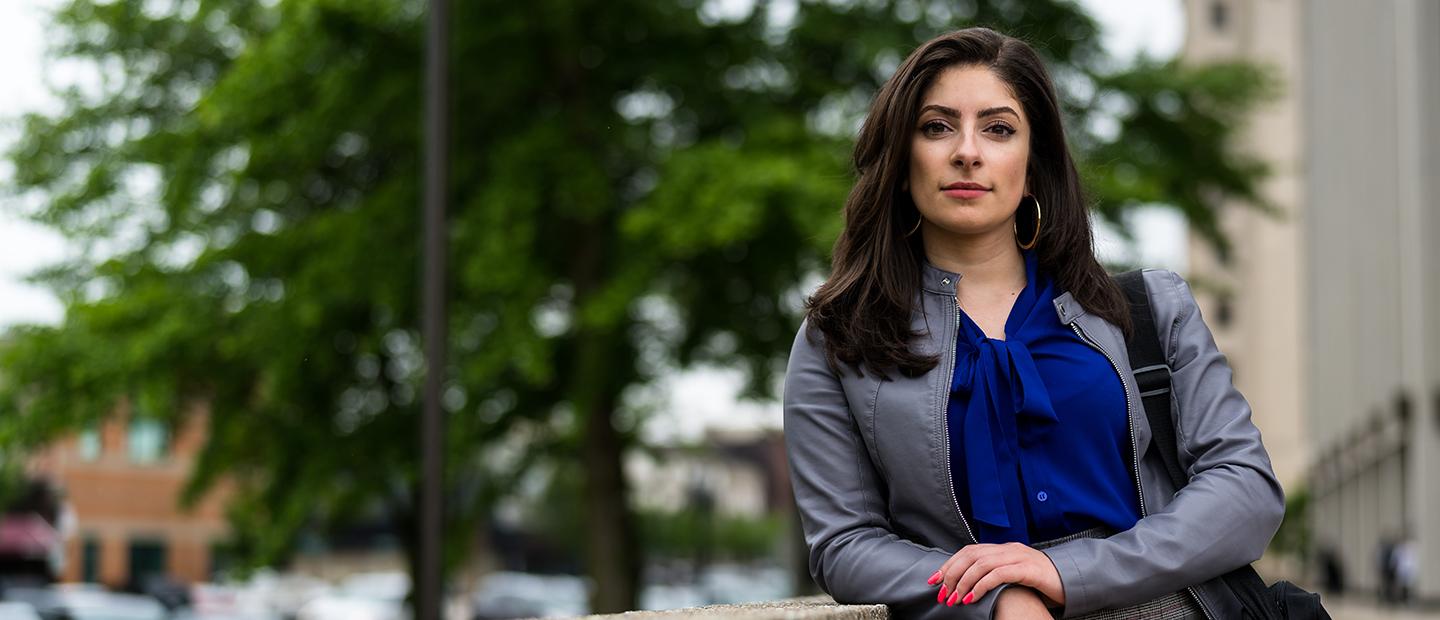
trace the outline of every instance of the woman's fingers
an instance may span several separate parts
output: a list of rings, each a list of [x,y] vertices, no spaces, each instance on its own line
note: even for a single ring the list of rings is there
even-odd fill
[[[1045,557],[1027,546],[1019,543],[1001,544],[978,544],[968,546],[952,555],[929,580],[930,585],[938,586],[937,603],[950,605],[971,603],[1003,583],[1013,583],[1033,587],[1045,592],[1049,590],[1058,591],[1051,597],[1063,599],[1058,587],[1043,578],[1031,565],[1036,562],[1036,556]],[[1047,557],[1045,564],[1050,567]]]
[[[943,563],[939,570],[932,574],[928,581],[931,586],[938,586],[941,592],[937,594],[937,601],[943,603],[950,593],[954,591],[958,575],[951,576],[952,571],[958,570],[962,571],[980,554],[984,552],[984,548],[996,545],[973,544],[965,547],[955,553]]]
[[[969,600],[978,600],[991,590],[1005,583],[1023,583],[1025,578],[1023,566],[1016,564],[1011,564],[998,567],[984,574],[963,597],[974,597]]]
[[[952,570],[952,573],[957,573],[950,590],[959,593],[959,597],[965,597],[973,588],[976,583],[983,577],[1007,563],[1004,556],[1006,552],[999,550],[979,556],[965,570]]]
[[[973,559],[978,553],[982,553],[986,548],[997,546],[988,544],[972,544],[964,547],[952,555],[943,563],[938,572],[942,574],[947,573],[951,566],[959,562],[966,562],[973,561]]]

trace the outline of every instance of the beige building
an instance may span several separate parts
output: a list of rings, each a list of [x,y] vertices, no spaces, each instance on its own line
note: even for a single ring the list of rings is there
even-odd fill
[[[1266,64],[1284,84],[1285,94],[1259,108],[1250,118],[1234,119],[1245,126],[1235,147],[1266,161],[1272,173],[1260,190],[1280,211],[1277,217],[1240,204],[1219,204],[1221,227],[1234,246],[1229,255],[1223,257],[1197,238],[1190,241],[1189,274],[1205,319],[1234,369],[1236,385],[1250,403],[1278,477],[1288,490],[1303,479],[1307,458],[1302,413],[1305,409],[1305,394],[1302,388],[1305,352],[1303,307],[1305,295],[1302,237],[1303,201],[1301,101],[1297,94],[1303,86],[1299,13],[1302,0],[1229,1],[1225,0],[1191,0],[1186,3],[1187,34],[1181,61],[1190,64],[1239,59]]]
[[[1310,399],[1317,403],[1311,424],[1317,456],[1311,469],[1316,534],[1337,547],[1361,587],[1375,584],[1376,544],[1380,537],[1408,530],[1419,546],[1418,594],[1427,600],[1440,598],[1440,485],[1433,473],[1440,470],[1440,323],[1440,256],[1434,241],[1440,234],[1440,214],[1435,197],[1440,194],[1440,123],[1434,115],[1440,104],[1440,4],[1430,0],[1394,0],[1360,3],[1329,0],[1307,4],[1305,35],[1308,55],[1307,188],[1314,214],[1307,225],[1311,320]]]
[[[626,457],[626,471],[637,507],[667,512],[676,512],[691,508],[701,495],[708,497],[716,513],[730,517],[762,517],[790,507],[792,498],[784,452],[783,435],[777,432],[743,433],[728,434],[711,430],[699,446],[662,448],[644,452],[633,452]]]
[[[1222,205],[1225,228],[1237,246],[1224,260],[1194,243],[1192,280],[1212,283],[1201,304],[1236,369],[1236,383],[1249,399],[1287,489],[1310,491],[1314,547],[1338,553],[1350,588],[1377,589],[1379,541],[1408,532],[1419,549],[1417,593],[1422,599],[1440,599],[1440,490],[1433,473],[1440,464],[1440,325],[1431,319],[1440,313],[1440,250],[1432,240],[1440,236],[1440,123],[1433,114],[1440,103],[1440,5],[1432,0],[1188,0],[1187,62],[1240,58],[1271,64],[1288,84],[1285,95],[1250,118],[1240,147],[1265,158],[1276,172],[1264,190],[1285,214],[1278,220],[1230,205]]]

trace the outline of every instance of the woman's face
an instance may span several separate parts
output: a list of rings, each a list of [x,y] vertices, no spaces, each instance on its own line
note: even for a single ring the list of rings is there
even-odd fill
[[[1022,107],[1002,80],[982,66],[955,66],[943,71],[922,97],[920,114],[913,132],[907,188],[927,227],[935,227],[946,233],[967,236],[982,235],[1004,229],[1008,235],[1017,206],[1026,192],[1030,129]]]

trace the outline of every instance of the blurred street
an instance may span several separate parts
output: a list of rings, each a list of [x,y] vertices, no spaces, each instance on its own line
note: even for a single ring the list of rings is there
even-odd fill
[[[1383,607],[1377,604],[1373,600],[1359,597],[1350,597],[1333,600],[1327,599],[1323,601],[1334,620],[1431,620],[1440,619],[1440,609],[1430,608],[1425,609],[1409,608]]]

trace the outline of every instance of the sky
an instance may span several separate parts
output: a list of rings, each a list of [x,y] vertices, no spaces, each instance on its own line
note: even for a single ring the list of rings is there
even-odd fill
[[[45,290],[25,284],[22,280],[25,274],[65,256],[65,244],[59,236],[18,216],[19,205],[0,194],[0,327],[27,322],[55,323],[62,316],[60,303]],[[26,111],[53,109],[54,103],[45,86],[41,61],[43,49],[43,15],[40,9],[52,3],[32,0],[0,0],[0,149],[7,149],[17,136],[13,120]],[[10,175],[9,164],[0,163],[0,183],[5,183]]]
[[[779,408],[774,402],[757,403],[737,400],[739,371],[716,368],[699,368],[671,376],[648,390],[645,398],[657,398],[670,404],[659,408],[666,423],[646,425],[648,438],[657,441],[700,437],[707,428],[739,430],[780,426]],[[54,5],[57,0],[0,0],[0,151],[8,147],[17,135],[12,120],[27,111],[54,111],[54,99],[49,96],[45,78],[55,78],[43,63],[44,7]],[[61,238],[44,228],[26,221],[14,200],[0,197],[0,328],[21,323],[58,323],[63,308],[49,292],[23,282],[26,274],[64,257],[69,250]],[[1142,51],[1155,57],[1172,57],[1181,47],[1184,28],[1181,0],[1079,0],[1102,25],[1105,46],[1116,58],[1129,59]],[[1185,224],[1177,214],[1164,209],[1141,209],[1133,215],[1132,223],[1142,241],[1139,246],[1127,246],[1113,231],[1097,230],[1097,248],[1103,257],[1129,258],[1143,264],[1185,271]],[[8,165],[0,161],[0,184],[5,183],[10,173]]]

